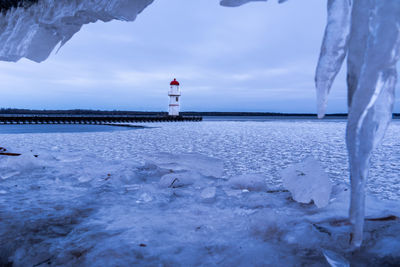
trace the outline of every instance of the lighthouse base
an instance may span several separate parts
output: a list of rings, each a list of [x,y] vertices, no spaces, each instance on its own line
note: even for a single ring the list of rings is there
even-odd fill
[[[171,116],[179,116],[179,106],[170,106],[169,109],[168,115]]]

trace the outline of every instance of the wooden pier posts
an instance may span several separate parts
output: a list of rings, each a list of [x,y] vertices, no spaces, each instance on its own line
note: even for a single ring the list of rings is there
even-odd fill
[[[131,123],[154,122],[170,122],[193,121],[202,121],[202,117],[198,116],[132,116],[48,116],[44,115],[32,116],[33,115],[25,116],[22,115],[18,116],[12,116],[4,115],[0,117],[0,124],[100,124],[123,123]]]

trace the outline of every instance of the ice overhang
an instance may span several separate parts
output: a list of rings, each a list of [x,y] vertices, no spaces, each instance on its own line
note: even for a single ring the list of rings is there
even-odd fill
[[[47,59],[56,46],[63,45],[76,33],[80,30],[83,25],[100,21],[107,22],[113,20],[130,21],[134,21],[137,15],[155,0],[76,0],[72,1],[66,0],[2,0],[0,3],[0,61],[7,61],[16,62],[22,58],[26,58],[36,62],[41,62]],[[252,1],[268,1],[266,0],[220,0],[221,5],[230,7],[239,6]]]

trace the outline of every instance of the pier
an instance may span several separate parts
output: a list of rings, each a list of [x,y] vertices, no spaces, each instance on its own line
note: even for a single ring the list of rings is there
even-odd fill
[[[156,122],[172,122],[195,121],[202,121],[202,116],[64,116],[30,115],[26,116],[22,115],[14,116],[10,115],[4,116],[4,115],[0,117],[0,124],[98,124],[123,123],[133,123]]]

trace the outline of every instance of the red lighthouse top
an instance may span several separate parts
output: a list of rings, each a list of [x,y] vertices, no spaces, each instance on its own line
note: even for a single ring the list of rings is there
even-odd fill
[[[170,84],[170,85],[174,85],[179,86],[179,82],[174,78],[173,82],[172,80]]]

